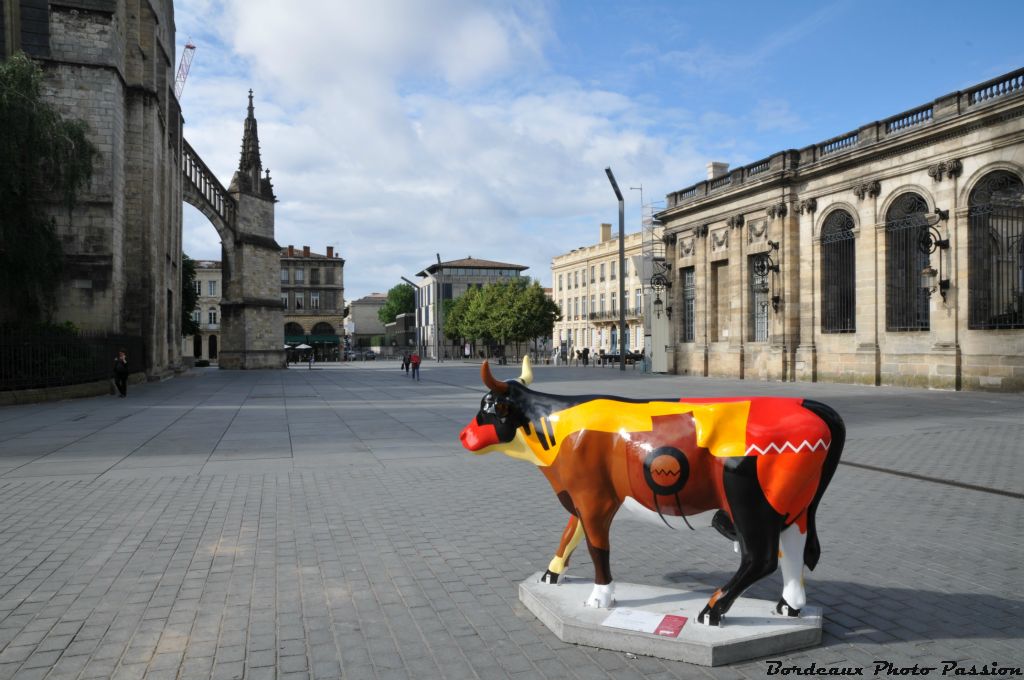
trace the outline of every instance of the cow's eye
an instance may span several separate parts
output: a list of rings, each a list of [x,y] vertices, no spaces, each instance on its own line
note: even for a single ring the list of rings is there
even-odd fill
[[[495,401],[492,396],[488,395],[484,399],[482,407],[482,412],[489,414],[495,414]]]
[[[509,406],[507,402],[498,402],[494,409],[497,415],[503,419],[507,417],[509,413]]]

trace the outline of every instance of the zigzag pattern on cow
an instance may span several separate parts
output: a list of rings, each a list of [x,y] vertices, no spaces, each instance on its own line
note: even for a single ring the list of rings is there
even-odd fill
[[[750,456],[754,454],[763,455],[770,453],[783,453],[787,448],[794,453],[798,453],[805,449],[812,452],[822,448],[828,450],[829,444],[825,442],[823,438],[819,438],[813,445],[808,440],[804,440],[799,446],[795,446],[787,440],[781,447],[774,442],[770,443],[763,449],[755,444],[750,444],[747,448],[745,455]]]

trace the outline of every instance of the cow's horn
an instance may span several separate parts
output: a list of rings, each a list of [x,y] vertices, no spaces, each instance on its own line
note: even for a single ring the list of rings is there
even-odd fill
[[[484,384],[491,392],[502,394],[508,393],[508,384],[502,381],[499,381],[494,378],[490,370],[487,359],[482,363],[481,370],[481,377]]]
[[[528,356],[524,356],[522,366],[522,371],[519,380],[524,386],[528,386],[533,380],[532,366]]]

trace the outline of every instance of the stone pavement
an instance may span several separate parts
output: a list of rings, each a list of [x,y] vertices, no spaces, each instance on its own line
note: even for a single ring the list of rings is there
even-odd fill
[[[271,372],[232,372],[202,369],[168,382],[131,387],[127,400],[108,397],[0,408],[0,678],[352,678],[760,678],[769,668],[764,660],[714,670],[560,643],[518,603],[517,583],[548,563],[565,522],[564,512],[540,474],[529,465],[498,455],[475,457],[460,449],[457,433],[473,416],[483,392],[475,365],[425,363],[422,383],[410,383],[391,361]],[[780,659],[789,667],[874,672],[876,659],[904,669],[944,662],[1024,667],[1024,531],[1024,396],[833,385],[786,384],[646,375],[607,368],[537,367],[535,387],[543,391],[661,397],[749,394],[806,395],[832,404],[846,419],[849,435],[844,460],[818,513],[823,560],[807,577],[809,602],[826,608],[824,645]],[[712,590],[729,579],[738,559],[703,515],[685,533],[619,521],[613,528],[612,568],[620,580]],[[780,586],[778,574],[751,588],[749,595],[775,600]],[[581,547],[571,573],[590,576],[589,557]],[[501,366],[498,377],[514,377],[519,370]]]

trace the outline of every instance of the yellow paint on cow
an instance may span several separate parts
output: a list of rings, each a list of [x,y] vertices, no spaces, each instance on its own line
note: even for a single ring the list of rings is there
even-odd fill
[[[653,431],[653,417],[686,414],[693,414],[697,445],[708,450],[716,457],[744,456],[746,451],[746,428],[750,405],[749,401],[690,404],[683,402],[625,402],[608,399],[595,399],[552,414],[547,418],[555,434],[556,446],[545,449],[534,430],[528,437],[520,427],[514,441],[495,448],[513,457],[534,462],[542,466],[549,466],[557,456],[558,446],[575,433],[586,430],[613,433],[636,433]]]
[[[566,566],[566,562],[577,547],[584,536],[584,532],[582,522],[577,522],[576,528],[572,537],[567,545],[563,555],[553,557],[549,565],[548,570],[555,574],[560,575],[564,573]]]

